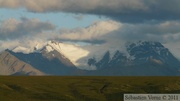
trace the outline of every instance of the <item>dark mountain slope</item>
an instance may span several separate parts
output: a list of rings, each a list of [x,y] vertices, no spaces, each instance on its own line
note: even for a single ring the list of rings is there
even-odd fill
[[[56,51],[53,51],[49,53],[47,53],[44,51],[41,53],[33,53],[27,54],[19,53],[15,53],[11,51],[9,52],[21,60],[25,62],[30,64],[37,69],[47,74],[52,75],[71,75],[75,73],[72,73],[76,71],[76,67],[66,58]]]
[[[8,50],[5,51],[0,54],[0,74],[3,75],[11,75],[18,72],[21,73],[31,75],[45,75],[44,73],[31,66],[31,65],[20,60],[9,52]]]

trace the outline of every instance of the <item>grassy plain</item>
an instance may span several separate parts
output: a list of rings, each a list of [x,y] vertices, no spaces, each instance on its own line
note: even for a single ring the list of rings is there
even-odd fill
[[[143,94],[150,93],[180,93],[180,77],[94,77],[83,77],[79,76],[79,77],[75,76],[75,77],[46,76],[35,76],[30,77],[22,76],[0,76],[0,101],[123,101],[123,94],[126,93],[145,93]]]

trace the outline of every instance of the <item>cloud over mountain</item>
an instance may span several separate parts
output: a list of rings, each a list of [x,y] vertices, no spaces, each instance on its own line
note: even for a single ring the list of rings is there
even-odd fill
[[[85,0],[0,0],[0,7],[5,8],[25,8],[29,11],[34,12],[39,12],[43,13],[48,12],[57,12],[76,13],[89,14],[102,15],[115,19],[125,22],[141,22],[149,20],[156,20],[160,21],[167,20],[179,20],[180,18],[180,1],[178,0],[89,0],[91,1]]]
[[[25,18],[20,21],[17,20],[12,18],[3,22],[0,27],[1,43],[0,41],[1,47],[2,49],[13,48],[16,46],[26,46],[26,44],[31,44],[28,46],[34,46],[39,43],[42,44],[50,40],[70,41],[73,42],[83,42],[93,44],[104,44],[103,48],[104,47],[108,48],[111,47],[115,48],[115,47],[119,46],[120,43],[131,40],[131,41],[144,40],[155,41],[159,41],[165,44],[169,42],[179,42],[180,40],[180,31],[179,29],[180,25],[178,21],[167,21],[159,23],[144,23],[138,24],[140,23],[134,24],[117,22],[112,20],[102,21],[96,22],[87,27],[84,28],[66,29],[55,30],[55,26],[52,24],[48,22],[42,22],[36,19],[27,19]],[[32,47],[26,47],[32,49],[34,48]],[[5,39],[12,39],[6,41]],[[5,43],[7,44],[2,44]],[[29,52],[31,51],[30,49]]]
[[[180,41],[180,28],[179,30],[180,25],[179,21],[168,21],[156,23],[138,23],[134,24],[118,22],[111,20],[106,20],[108,21],[103,21],[97,22],[85,28],[69,29],[60,30],[60,34],[56,34],[55,37],[55,39],[59,39],[69,41],[80,41],[89,42],[93,43],[93,41],[102,41],[107,42],[118,40],[125,40],[123,41],[131,40],[135,41],[140,40],[144,40],[159,41],[163,43],[170,42],[175,42]],[[117,42],[118,41],[114,42],[117,43]]]
[[[28,35],[32,36],[35,35],[44,31],[53,30],[55,29],[55,26],[49,22],[41,22],[40,20],[36,19],[32,19],[22,18],[19,20],[13,18],[3,21],[1,25],[0,26],[0,37],[1,35],[0,39],[2,40],[11,39],[18,39],[16,38],[22,37]]]
[[[117,30],[121,27],[121,23],[116,22],[111,20],[106,20],[108,21],[104,21],[96,22],[89,26],[85,28],[78,28],[70,30],[62,30],[64,29],[60,30],[61,35],[60,33],[58,36],[55,37],[63,40],[76,41],[81,41],[93,43],[99,42],[103,42],[101,40],[107,41],[103,39],[103,35],[104,36],[108,34],[112,34],[111,33]]]
[[[126,40],[150,40],[164,42],[173,42],[180,41],[179,39],[180,37],[180,31],[179,29],[180,25],[179,21],[164,21],[166,22],[156,23],[144,23],[132,24],[122,23],[122,27],[119,29],[118,30],[114,35],[108,36],[106,37],[111,37]]]

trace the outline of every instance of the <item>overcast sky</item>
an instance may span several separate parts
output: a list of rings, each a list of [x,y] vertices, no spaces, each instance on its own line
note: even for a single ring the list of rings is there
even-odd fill
[[[33,45],[39,42],[43,43],[44,41],[51,40],[56,40],[83,43],[95,45],[103,45],[107,44],[106,48],[114,47],[118,46],[121,42],[130,41],[144,40],[153,41],[159,41],[162,43],[172,51],[174,55],[180,58],[180,0],[0,0],[0,51],[1,51],[7,48],[12,48],[18,45],[28,44]]]

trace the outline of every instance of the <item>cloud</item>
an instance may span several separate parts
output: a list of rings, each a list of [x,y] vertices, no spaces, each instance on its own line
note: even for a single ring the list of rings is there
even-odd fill
[[[65,29],[55,30],[55,26],[52,24],[48,22],[42,22],[37,19],[33,19],[21,18],[20,21],[12,18],[4,21],[3,22],[0,27],[0,40],[5,40],[12,39],[10,40],[23,39],[34,40],[37,38],[41,38],[41,40],[46,41],[50,40],[69,41],[77,43],[78,42],[83,42],[93,44],[99,44],[110,43],[116,46],[118,45],[120,41],[136,41],[143,40],[158,41],[163,43],[174,42],[180,42],[180,21],[170,21],[146,23],[126,23],[118,22],[111,20],[101,21],[95,22],[91,25],[89,27],[81,28],[69,29]]]
[[[0,40],[0,52],[1,52],[7,49],[14,50],[18,49],[16,48],[20,49],[19,47],[23,47],[21,49],[25,49],[21,52],[26,53],[30,53],[34,51],[34,47],[42,48],[47,42],[48,41],[38,38],[27,38],[29,37],[25,38],[10,40]]]
[[[135,23],[137,24],[131,23],[126,23],[118,22],[111,20],[104,20],[106,21],[101,21],[93,23],[93,24],[88,27],[83,28],[67,29],[60,29],[59,32],[57,31],[53,33],[48,33],[44,34],[44,33],[39,37],[44,38],[42,37],[54,40],[66,41],[77,42],[82,42],[94,44],[99,44],[110,43],[116,46],[122,41],[137,41],[141,40],[158,41],[163,43],[172,42],[176,42],[180,41],[180,21],[167,21],[161,22],[141,23]]]
[[[93,23],[93,24],[88,27],[84,28],[76,28],[71,30],[65,29],[64,30],[62,29],[60,30],[60,34],[55,37],[56,38],[58,38],[62,40],[76,41],[80,41],[92,43],[104,43],[104,39],[102,37],[107,34],[109,34],[114,31],[119,29],[121,26],[121,24],[111,20],[106,20],[108,21],[102,21]]]
[[[7,49],[11,49],[14,48],[14,47],[19,45],[20,44],[18,40],[15,40],[11,41],[13,40],[4,41],[0,40],[0,52],[1,52]]]
[[[82,28],[68,29],[64,29],[53,31],[54,29],[53,25],[47,22],[42,22],[36,19],[29,19],[23,18],[19,21],[15,19],[10,19],[5,21],[1,24],[0,31],[1,40],[0,41],[0,51],[2,51],[6,49],[13,49],[17,47],[18,46],[22,47],[21,46],[26,48],[28,53],[32,52],[34,48],[38,43],[41,48],[47,41],[52,40],[56,40],[65,42],[69,41],[75,43],[81,42],[86,44],[87,45],[81,47],[89,51],[92,58],[94,54],[97,53],[102,56],[107,50],[112,50],[111,54],[118,49],[121,49],[121,51],[126,52],[124,47],[123,46],[125,42],[130,41],[148,40],[151,41],[158,41],[164,44],[166,44],[166,47],[170,47],[172,52],[179,57],[180,57],[178,52],[179,50],[177,47],[180,41],[180,22],[178,21],[166,21],[157,23],[151,22],[153,23],[126,23],[118,22],[111,20],[102,21],[96,22],[91,25],[88,27]],[[20,28],[23,32],[27,32],[24,34],[20,33]],[[28,27],[24,27],[27,25],[28,23]],[[27,37],[22,37],[21,35],[25,36]],[[10,40],[4,40],[6,39],[12,39]],[[45,28],[44,24],[46,24]],[[52,27],[47,27],[50,26]],[[176,45],[171,45],[174,44]]]
[[[43,13],[48,12],[59,12],[74,13],[89,14],[102,15],[115,19],[119,20],[122,22],[141,22],[151,20],[156,20],[160,21],[167,20],[179,20],[180,18],[180,1],[178,0],[0,0],[0,7],[7,8],[20,8],[24,7],[25,8],[29,11],[38,13],[39,12]]]
[[[20,38],[18,37],[28,36],[26,35],[32,36],[40,33],[44,31],[48,31],[56,29],[55,28],[55,26],[49,22],[42,22],[37,19],[32,19],[22,18],[19,20],[17,20],[13,18],[6,20],[1,23],[0,28],[0,40],[13,39]]]
[[[118,43],[117,40],[132,41],[146,40],[155,41],[159,41],[163,43],[170,42],[175,42],[180,41],[180,21],[166,21],[157,23],[151,22],[153,23],[138,23],[134,24],[130,23],[124,23],[118,22],[111,20],[106,20],[108,21],[103,21],[97,22],[86,28],[82,28],[70,30],[66,29],[62,30],[59,31],[62,33],[55,37],[57,38],[65,40],[74,41],[81,41],[93,43],[94,42],[95,44],[98,40],[99,41],[103,43],[108,42],[111,43],[114,41],[116,46],[116,43]]]
[[[180,41],[179,37],[180,35],[180,22],[178,21],[164,21],[166,22],[154,23],[150,23],[134,24],[122,24],[122,26],[117,33],[114,33],[114,35],[108,36],[106,37],[120,38],[118,39],[129,40],[149,40],[154,41],[167,42]]]
[[[89,1],[85,0],[50,0],[52,1],[46,0],[10,0],[0,0],[0,5],[1,7],[12,8],[24,7],[28,9],[27,10],[35,12],[57,12],[61,11],[68,12],[80,12],[84,13],[93,12],[99,9],[99,12],[104,12],[103,9],[116,10],[116,12],[125,12],[122,10],[127,9],[131,10],[133,9],[138,10],[142,10],[146,8],[142,1],[143,0],[111,0],[113,1],[105,0],[93,0]],[[121,8],[118,10],[116,9]]]

